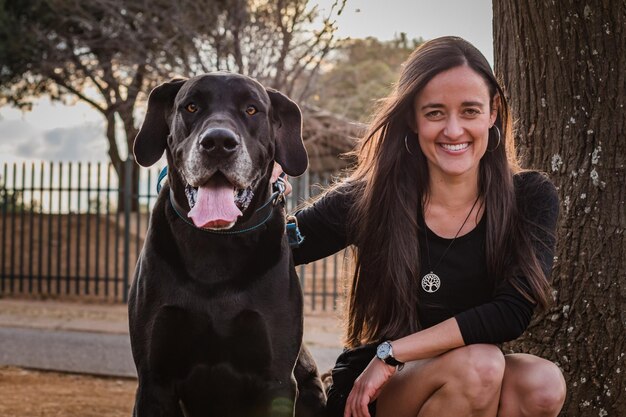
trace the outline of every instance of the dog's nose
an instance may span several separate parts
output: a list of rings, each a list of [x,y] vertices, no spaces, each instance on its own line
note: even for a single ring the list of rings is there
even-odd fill
[[[199,142],[204,151],[215,156],[227,156],[234,153],[240,145],[240,140],[234,132],[228,129],[222,128],[211,128],[204,132],[200,138]]]

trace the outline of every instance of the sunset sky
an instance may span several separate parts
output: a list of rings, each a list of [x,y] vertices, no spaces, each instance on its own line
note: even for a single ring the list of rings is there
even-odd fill
[[[338,19],[339,37],[363,37],[372,36],[385,40],[393,38],[394,34],[405,32],[409,38],[421,37],[428,39],[445,35],[458,35],[470,41],[484,53],[489,61],[493,63],[492,38],[492,16],[490,0],[465,1],[453,0],[426,1],[420,0],[349,0],[344,12]],[[23,113],[15,108],[5,107],[0,108],[0,162],[41,160],[48,161],[107,161],[107,145],[104,134],[102,117],[87,105],[81,103],[71,106],[52,104],[46,99],[40,99],[31,112]],[[332,4],[333,0],[314,0],[325,10]]]

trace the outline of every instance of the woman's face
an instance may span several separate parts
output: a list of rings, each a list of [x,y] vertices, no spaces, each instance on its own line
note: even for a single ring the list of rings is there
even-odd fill
[[[484,79],[468,66],[459,66],[443,72],[435,76],[416,97],[414,102],[416,131],[421,149],[427,159],[431,180],[449,180],[466,176],[478,176],[479,163],[487,148],[489,129],[496,120],[497,112],[496,106],[490,106],[491,99],[488,87]]]

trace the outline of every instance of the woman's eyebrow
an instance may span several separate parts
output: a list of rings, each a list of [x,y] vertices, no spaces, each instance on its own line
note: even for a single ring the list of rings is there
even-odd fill
[[[435,108],[435,109],[439,108],[443,108],[445,107],[443,104],[439,103],[427,103],[420,108],[420,110],[430,109]],[[483,107],[484,103],[480,101],[465,101],[460,104],[464,107],[469,107],[474,106]]]
[[[484,106],[484,103],[480,101],[466,101],[462,103],[462,106],[467,106],[465,107],[473,106],[477,106],[481,107]]]
[[[423,110],[429,108],[442,108],[446,107],[442,104],[438,103],[427,103],[420,108],[420,110]]]

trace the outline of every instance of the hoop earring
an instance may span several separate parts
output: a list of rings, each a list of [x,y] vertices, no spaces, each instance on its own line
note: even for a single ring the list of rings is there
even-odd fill
[[[408,153],[412,155],[414,155],[410,150],[408,146],[408,135],[409,134],[405,135],[404,141],[405,147]]]
[[[487,151],[492,152],[496,150],[497,150],[501,143],[501,133],[498,127],[494,124],[492,127],[496,129],[498,141],[496,147],[495,147],[492,149],[487,149]]]

